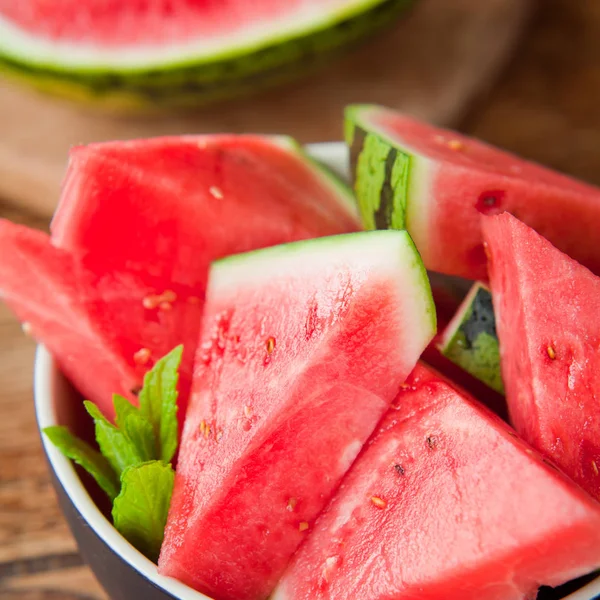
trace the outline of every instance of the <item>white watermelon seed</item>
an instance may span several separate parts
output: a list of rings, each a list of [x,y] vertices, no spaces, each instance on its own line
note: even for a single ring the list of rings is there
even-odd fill
[[[448,147],[452,150],[456,151],[460,151],[465,149],[465,147],[464,143],[459,140],[455,139],[448,141]]]
[[[245,405],[244,408],[244,414],[248,419],[252,417],[253,411],[252,412],[252,407],[248,405]]]
[[[150,349],[146,348],[142,348],[134,353],[134,362],[139,365],[144,365],[148,363],[150,359],[151,355]]]
[[[161,300],[165,302],[174,303],[177,299],[177,295],[174,291],[170,290],[165,290],[161,296]]]
[[[223,193],[220,188],[219,188],[215,186],[211,186],[209,189],[209,192],[214,198],[219,199],[223,199]]]
[[[387,505],[387,502],[383,499],[377,496],[372,496],[371,499],[370,499],[373,505],[380,509],[385,509]]]
[[[297,504],[297,499],[293,497],[292,497],[290,498],[289,499],[286,508],[287,511],[292,512],[293,512]]]
[[[22,330],[24,334],[28,336],[31,335],[32,331],[32,328],[30,323],[28,322],[23,322],[21,325]]]
[[[154,295],[151,295],[144,297],[142,301],[143,307],[148,310],[152,310],[156,308],[160,302],[159,296]]]

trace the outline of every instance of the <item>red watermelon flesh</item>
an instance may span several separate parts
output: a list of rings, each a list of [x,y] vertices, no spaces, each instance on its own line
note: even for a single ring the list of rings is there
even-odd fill
[[[265,21],[271,30],[281,25],[300,24],[314,22],[323,11],[331,13],[351,11],[354,5],[360,6],[360,2],[350,2],[346,0],[262,0],[258,2],[243,0],[164,0],[150,3],[146,0],[86,0],[85,4],[78,0],[54,0],[51,4],[46,0],[0,0],[0,15],[31,34],[43,39],[56,40],[105,48],[120,48],[137,47],[139,51],[199,40],[210,49],[210,43],[222,43],[222,37],[241,36],[260,39],[260,33],[265,31]]]
[[[72,149],[59,206],[51,226],[53,241],[59,246],[82,254],[90,266],[101,271],[124,269],[149,274],[166,280],[204,289],[208,266],[212,260],[231,254],[291,241],[359,230],[360,224],[350,191],[305,156],[291,138],[251,136],[216,135],[210,136],[159,138],[129,142],[108,142]]]
[[[292,244],[226,259],[212,267],[201,344],[198,351],[192,395],[181,444],[174,492],[158,569],[219,600],[257,600],[267,598],[300,542],[309,535],[314,521],[418,359],[435,330],[435,316],[428,282],[422,263],[407,233],[387,231],[351,234]]]
[[[271,600],[346,600],[350,598],[376,600],[520,600],[533,597],[540,584],[555,586],[600,566],[600,506],[520,440],[506,424],[429,369],[418,366],[343,481],[335,497],[316,522],[313,533],[299,549]]]
[[[86,398],[93,400],[108,414],[112,414],[112,394],[119,391],[135,401],[134,389],[138,386],[146,367],[134,361],[135,352],[151,342],[152,335],[162,340],[161,332],[166,320],[179,318],[179,311],[173,311],[148,324],[136,337],[128,337],[129,329],[125,315],[137,317],[138,307],[143,310],[137,297],[132,297],[131,288],[142,285],[133,279],[125,281],[110,276],[100,277],[86,269],[69,253],[53,246],[46,234],[0,219],[0,296],[14,311],[32,335],[47,346],[65,373]],[[158,344],[158,352],[167,352],[170,348]],[[200,319],[199,306],[195,304],[196,320]],[[177,327],[185,331],[186,323],[178,322]],[[139,337],[143,331],[149,338]]]
[[[441,129],[393,111],[375,107],[367,107],[357,120],[412,157],[406,211],[406,225],[418,248],[428,269],[475,279],[485,279],[487,275],[480,224],[480,215],[508,211],[535,229],[559,248],[595,272],[600,273],[600,246],[595,242],[600,223],[600,190],[456,132]]]
[[[529,443],[552,459],[562,470],[600,501],[600,323],[600,279],[585,268],[558,250],[534,231],[509,214],[484,219],[483,230],[489,253],[489,269],[500,348],[502,370],[511,420],[517,430]]]
[[[180,376],[180,415],[184,409],[192,373],[193,358],[198,339],[209,262],[227,255],[284,242],[357,230],[360,223],[349,191],[307,158],[290,138],[222,135],[218,136],[176,137],[96,144],[73,149],[58,210],[52,224],[52,243],[72,252],[97,279],[104,299],[112,300],[115,285],[125,292],[129,302],[106,315],[106,304],[101,304],[92,318],[104,323],[114,337],[116,356],[128,363],[141,348],[152,351],[145,369],[176,345],[185,344]],[[119,387],[112,392],[127,392]]]
[[[432,367],[446,378],[459,387],[467,392],[503,419],[508,421],[508,411],[505,397],[497,392],[462,368],[457,365],[444,356],[437,347],[440,342],[441,334],[438,334],[430,345],[426,348],[421,357],[421,360]]]

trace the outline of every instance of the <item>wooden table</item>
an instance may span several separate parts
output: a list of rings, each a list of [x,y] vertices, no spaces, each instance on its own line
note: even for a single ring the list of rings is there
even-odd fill
[[[600,3],[596,0],[543,0],[544,7],[531,25],[528,35],[501,81],[471,113],[463,124],[463,130],[600,185]],[[5,600],[99,600],[105,597],[87,568],[81,564],[76,548],[59,511],[51,488],[34,421],[31,384],[34,343],[22,335],[18,324],[4,307],[0,305],[0,597]],[[47,227],[47,222],[0,204],[0,215],[41,228]]]

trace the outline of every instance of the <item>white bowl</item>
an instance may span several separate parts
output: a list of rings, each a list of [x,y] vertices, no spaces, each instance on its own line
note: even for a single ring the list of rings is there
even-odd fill
[[[146,600],[210,600],[208,597],[175,580],[160,575],[155,564],[143,556],[119,534],[90,497],[71,461],[65,457],[42,435],[43,446],[50,466],[60,503],[84,558],[114,600],[129,600],[136,597]],[[57,424],[73,425],[69,420],[72,402],[77,401],[70,386],[60,372],[50,355],[43,347],[39,347],[36,355],[34,388],[36,417],[40,429]],[[343,177],[348,178],[348,154],[344,143],[335,143],[307,145],[308,152],[326,164]],[[600,577],[569,596],[564,600],[596,600],[600,598]]]

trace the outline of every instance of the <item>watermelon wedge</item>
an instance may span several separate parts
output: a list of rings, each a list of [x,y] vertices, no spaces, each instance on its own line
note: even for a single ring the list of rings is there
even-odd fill
[[[159,353],[167,349],[163,332],[165,326],[187,331],[186,318],[195,322],[200,320],[201,305],[190,302],[188,313],[180,319],[180,311],[161,312],[132,338],[133,329],[127,325],[127,319],[143,321],[143,309],[138,296],[132,296],[131,289],[143,292],[144,284],[133,275],[115,277],[108,274],[100,276],[88,270],[69,253],[52,245],[48,235],[4,220],[0,220],[0,298],[5,301],[23,323],[24,329],[34,337],[43,342],[56,359],[62,370],[84,396],[96,402],[106,414],[112,414],[112,394],[119,391],[133,401],[139,384],[147,368],[148,358],[137,351],[150,345],[156,336]],[[180,297],[179,301],[186,302],[189,298]]]
[[[484,219],[483,230],[489,254],[490,277],[500,343],[501,365],[511,419],[518,432],[532,445],[550,458],[568,475],[600,501],[600,370],[600,279],[552,246],[547,240],[509,214]]]
[[[357,40],[387,23],[409,4],[409,0],[230,0],[226,2],[189,1],[153,2],[108,2],[104,0],[57,0],[50,5],[44,0],[0,0],[0,68],[31,81],[47,91],[119,106],[134,106],[141,103],[197,106],[198,102],[213,100],[292,78],[314,66],[320,57]]]
[[[540,583],[554,586],[591,571],[600,566],[600,506],[519,439],[506,424],[430,370],[418,366],[343,481],[335,497],[316,522],[313,533],[299,549],[271,600],[341,600],[365,598],[372,600],[521,600],[534,597]]]
[[[180,374],[180,415],[184,415],[198,338],[208,270],[210,261],[234,253],[295,240],[358,230],[358,213],[349,190],[321,167],[306,157],[292,139],[225,135],[112,142],[73,149],[59,206],[52,225],[52,244],[68,251],[72,258],[55,250],[43,236],[31,234],[41,252],[21,248],[29,234],[4,224],[3,257],[28,252],[31,263],[4,264],[0,287],[19,316],[26,307],[36,314],[60,308],[52,305],[64,301],[80,305],[81,327],[73,326],[73,315],[58,311],[54,323],[70,330],[57,335],[55,328],[46,329],[46,321],[28,315],[36,337],[50,348],[62,366],[71,361],[65,371],[85,395],[112,416],[112,392],[131,398],[153,362],[181,343],[185,347]],[[88,330],[98,336],[94,348],[111,348],[108,355],[96,358],[104,365],[113,365],[114,374],[90,361],[70,359],[89,352]],[[29,290],[38,272],[45,272],[57,289],[44,298]],[[109,392],[91,385],[99,379],[114,386]],[[68,273],[77,283],[64,281]],[[58,266],[69,261],[78,267]],[[78,344],[77,331],[83,336]]]
[[[496,329],[495,318],[490,290],[486,285],[477,281],[473,286],[452,320],[445,329],[439,342],[439,350],[449,359],[497,392],[503,394],[504,390],[500,368],[499,344]]]
[[[212,266],[201,345],[198,351],[192,396],[182,440],[172,502],[159,563],[159,572],[176,578],[218,600],[257,600],[267,598],[300,542],[310,534],[315,518],[328,500],[435,332],[435,314],[428,281],[421,261],[407,232],[365,232],[295,243],[226,259]]]
[[[346,114],[346,137],[351,150],[354,184],[366,228],[408,228],[428,269],[476,280],[487,280],[486,259],[482,244],[480,217],[508,211],[538,231],[559,248],[595,272],[600,273],[600,247],[595,241],[600,224],[600,190],[457,133],[441,129],[381,107],[369,105],[356,105],[348,108]]]

